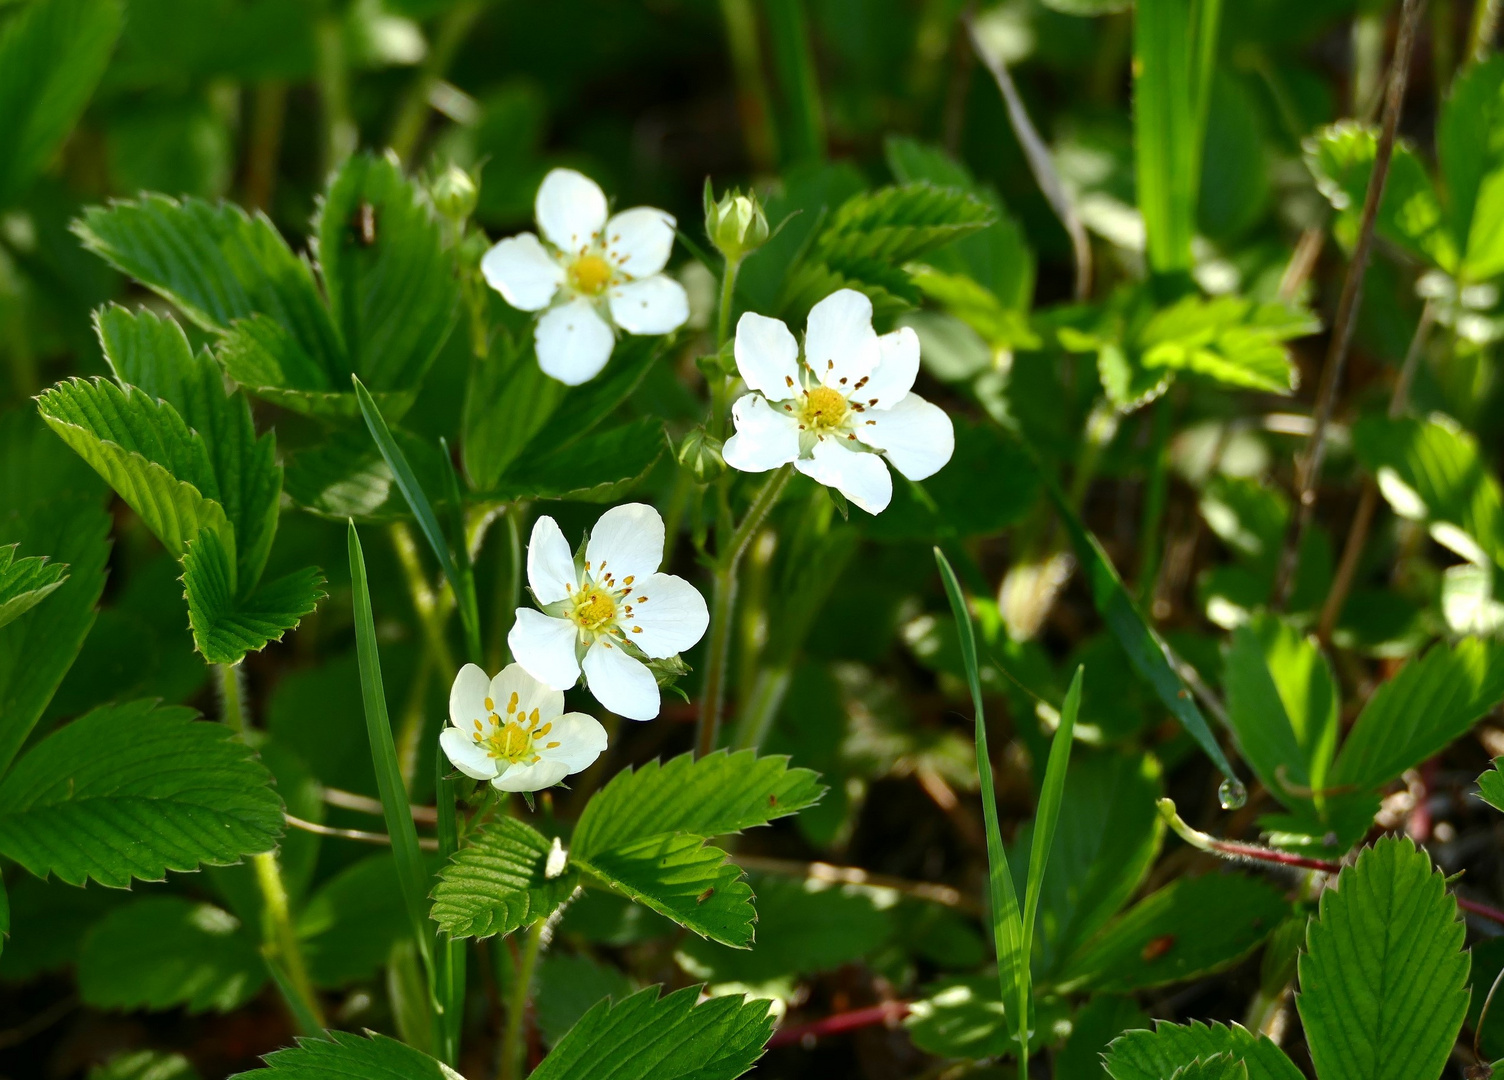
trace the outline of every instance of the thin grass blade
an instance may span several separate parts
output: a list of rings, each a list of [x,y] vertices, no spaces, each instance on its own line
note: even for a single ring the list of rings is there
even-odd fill
[[[1053,738],[1035,819],[1022,922],[1024,955],[1031,955],[1034,930],[1046,867],[1059,819],[1068,764],[1072,749],[1074,729],[1081,699],[1084,668],[1078,667],[1067,692],[1060,715],[1060,722]]]

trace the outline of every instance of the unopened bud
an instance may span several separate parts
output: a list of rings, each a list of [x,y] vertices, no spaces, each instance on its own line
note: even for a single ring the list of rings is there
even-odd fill
[[[697,480],[703,483],[710,482],[719,476],[725,469],[721,440],[709,435],[703,428],[694,428],[683,440],[676,451],[676,459],[680,465],[690,470]]]
[[[473,178],[464,170],[452,164],[433,182],[430,190],[435,207],[444,217],[456,221],[466,221],[474,211],[477,201],[477,189]]]
[[[737,261],[761,246],[769,239],[770,232],[765,212],[755,194],[745,194],[735,191],[728,191],[717,201],[712,201],[711,187],[707,184],[704,197],[706,233],[713,244],[728,260]]]

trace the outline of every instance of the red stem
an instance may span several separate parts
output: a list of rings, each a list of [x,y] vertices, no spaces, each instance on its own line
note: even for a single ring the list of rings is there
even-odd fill
[[[1235,857],[1329,873],[1338,873],[1342,864],[1332,861],[1315,859],[1253,845],[1247,845],[1225,840],[1212,840],[1211,845],[1215,850]]]
[[[865,1027],[895,1022],[905,1017],[910,1011],[909,1003],[900,1001],[890,1001],[878,1005],[836,1014],[813,1022],[781,1028],[774,1033],[768,1044],[768,1048],[800,1043]]]
[[[1504,926],[1504,911],[1476,901],[1468,900],[1458,896],[1456,900],[1458,905],[1461,909],[1492,921]]]

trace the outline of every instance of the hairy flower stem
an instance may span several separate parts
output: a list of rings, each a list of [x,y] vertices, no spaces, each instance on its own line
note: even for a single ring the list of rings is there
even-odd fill
[[[548,921],[540,919],[533,924],[523,941],[518,962],[515,968],[508,998],[498,1080],[521,1080],[525,1070],[524,1052],[525,1046],[524,1034],[526,1014],[534,972],[542,947]]]
[[[784,465],[771,474],[741,522],[719,552],[713,585],[705,677],[702,685],[696,743],[696,756],[704,756],[714,751],[718,745],[734,617],[739,563],[757,530],[777,501],[793,472],[793,465]]]
[[[276,971],[278,984],[288,999],[289,1008],[301,1027],[308,1027],[310,1021],[316,1026],[305,1034],[318,1035],[324,1026],[322,1011],[308,975],[292,920],[289,901],[276,853],[266,852],[252,856],[251,862],[262,899],[263,915],[263,953]],[[239,665],[221,664],[214,666],[224,724],[243,736],[246,729],[244,698]]]

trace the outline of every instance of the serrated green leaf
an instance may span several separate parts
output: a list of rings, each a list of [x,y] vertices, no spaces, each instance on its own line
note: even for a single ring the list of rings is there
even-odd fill
[[[14,202],[48,164],[76,123],[106,67],[123,22],[119,0],[42,0],[28,5],[6,24],[0,38],[0,145],[7,149],[0,161],[0,208]]]
[[[552,879],[546,874],[552,842],[522,821],[503,817],[482,827],[441,871],[432,895],[431,917],[446,934],[456,937],[483,937],[506,934],[552,914],[569,897],[578,882],[578,874],[561,867]]]
[[[733,1080],[751,1068],[772,1033],[773,1023],[766,1000],[719,996],[697,1004],[698,988],[692,986],[658,998],[658,989],[652,986],[616,1004],[603,1001],[591,1008],[554,1048],[528,1080],[596,1080],[608,1074],[612,1080]]]
[[[1072,1017],[1070,1034],[1064,1045],[1054,1056],[1055,1080],[1102,1080],[1106,1073],[1102,1057],[1112,1041],[1125,1032],[1147,1028],[1151,1022],[1132,998],[1115,995],[1098,995],[1093,997]]]
[[[273,850],[283,829],[282,807],[268,772],[251,751],[222,725],[197,721],[190,709],[161,707],[144,701],[102,707],[52,733],[23,756],[0,783],[0,851],[40,877],[51,873],[76,886],[91,878],[109,887],[126,888],[131,879],[161,880],[167,872],[233,864],[246,855]]]
[[[200,1076],[187,1059],[177,1054],[168,1054],[150,1050],[141,1050],[119,1054],[103,1065],[96,1066],[88,1073],[88,1080],[200,1080]]]
[[[310,389],[344,390],[337,377],[347,370],[337,331],[320,296],[308,263],[294,255],[265,214],[252,215],[229,203],[212,204],[196,199],[177,200],[149,193],[141,198],[88,209],[73,226],[85,247],[176,305],[194,324],[227,335],[238,321],[261,315],[285,329],[288,341],[296,346],[296,387],[308,383]]]
[[[195,646],[209,664],[236,664],[249,652],[258,651],[296,627],[302,618],[311,613],[325,596],[323,573],[316,568],[306,568],[258,585],[250,595],[237,598],[230,558],[216,533],[206,530],[188,543],[183,559],[183,584]]]
[[[1414,418],[1363,417],[1352,428],[1354,450],[1362,463],[1374,474],[1380,489],[1394,511],[1402,517],[1425,522],[1435,539],[1477,565],[1504,566],[1504,499],[1498,481],[1481,454],[1475,439],[1449,418],[1437,415],[1426,419]]]
[[[587,857],[660,833],[689,832],[710,836],[739,832],[787,816],[815,803],[826,790],[812,770],[790,767],[786,756],[757,757],[753,750],[718,751],[697,760],[687,753],[662,764],[655,760],[636,768],[621,771],[589,801],[572,835],[571,854]]]
[[[1448,215],[1454,246],[1463,253],[1461,275],[1471,282],[1485,281],[1504,271],[1504,58],[1494,56],[1463,68],[1453,82],[1437,124],[1437,156],[1446,191]]]
[[[591,849],[588,856],[570,852],[570,864],[632,900],[707,938],[737,948],[750,948],[754,937],[755,914],[750,886],[742,879],[742,870],[729,860],[726,852],[707,844],[705,837],[678,831],[620,843],[606,850]]]
[[[1136,347],[1141,351],[1143,366],[1150,371],[1165,368],[1199,374],[1225,385],[1288,395],[1296,386],[1297,370],[1283,342],[1317,332],[1320,323],[1302,309],[1280,303],[1257,303],[1237,297],[1200,298],[1192,296],[1155,313],[1136,335]]]
[[[1249,1080],[1248,1070],[1244,1062],[1230,1055],[1222,1054],[1195,1060],[1178,1068],[1170,1075],[1170,1080]]]
[[[361,154],[348,157],[330,183],[315,222],[319,267],[349,367],[373,391],[405,390],[418,384],[452,331],[459,305],[459,288],[443,244],[440,223],[421,188],[404,178],[394,158]]]
[[[19,559],[15,558],[19,543],[0,545],[0,628],[29,611],[62,585],[68,577],[67,563],[50,562],[46,556],[31,556]]]
[[[1495,758],[1491,768],[1478,777],[1479,797],[1498,810],[1504,811],[1504,770],[1501,770],[1501,762],[1504,762],[1504,758]]]
[[[995,216],[992,209],[970,193],[921,181],[879,189],[850,197],[831,217],[816,241],[816,248],[822,255],[877,260],[898,266],[990,224]]]
[[[1439,643],[1423,656],[1410,662],[1374,692],[1349,731],[1331,771],[1330,786],[1375,789],[1443,749],[1467,731],[1475,721],[1504,699],[1504,645],[1466,638],[1451,648]]]
[[[598,433],[546,454],[520,456],[484,495],[513,502],[519,499],[572,499],[604,503],[619,498],[652,469],[667,446],[662,420],[644,417]]]
[[[1197,1022],[1181,1025],[1159,1021],[1154,1029],[1127,1032],[1112,1042],[1104,1058],[1107,1073],[1115,1080],[1162,1080],[1190,1062],[1223,1054],[1246,1065],[1248,1080],[1302,1080],[1302,1074],[1279,1047],[1264,1035],[1252,1033],[1240,1025],[1208,1024]]]
[[[218,485],[203,438],[189,429],[173,407],[142,392],[99,379],[88,381],[74,378],[58,384],[38,397],[39,411],[50,426],[111,485],[175,557],[182,558],[188,542],[203,529],[214,530],[229,553],[235,550],[235,536],[218,498]]]
[[[370,1032],[367,1038],[348,1032],[328,1031],[326,1039],[300,1038],[296,1047],[279,1050],[265,1056],[263,1068],[237,1074],[229,1080],[346,1080],[357,1077],[361,1080],[464,1080],[458,1073],[423,1053],[386,1036]]]
[[[1469,956],[1463,949],[1465,930],[1441,873],[1408,838],[1383,837],[1340,874],[1335,887],[1321,894],[1318,917],[1309,924],[1306,953],[1300,957],[1298,1009],[1314,1065],[1322,1080],[1433,1080],[1441,1075],[1467,1012]]]
[[[1122,992],[1182,981],[1228,967],[1258,946],[1288,913],[1289,906],[1279,891],[1260,879],[1234,874],[1210,874],[1195,878],[1181,878],[1145,898],[1110,923],[1063,965],[1058,981],[1062,987],[1089,986],[1101,992]]]
[[[215,480],[214,491],[200,491],[220,504],[234,532],[238,559],[237,579],[247,591],[260,579],[276,531],[282,482],[273,433],[257,436],[248,402],[243,395],[228,393],[219,367],[205,351],[194,355],[180,327],[172,320],[144,310],[134,314],[113,304],[95,312],[95,326],[105,357],[121,386],[134,386],[151,397],[167,402],[204,443]],[[196,484],[190,476],[178,477]]]
[[[190,1013],[207,1011],[230,1012],[252,999],[267,980],[267,969],[253,934],[247,932],[231,914],[213,905],[169,896],[143,898],[113,911],[91,929],[82,946],[78,962],[79,994],[84,1003],[98,1008],[163,1010],[183,1006]]]
[[[1378,235],[1423,262],[1454,274],[1459,256],[1434,187],[1420,160],[1405,143],[1396,142],[1374,228]],[[1375,127],[1348,120],[1323,128],[1304,143],[1306,161],[1319,189],[1340,214],[1338,234],[1349,244],[1355,237],[1376,152],[1377,134]]]

